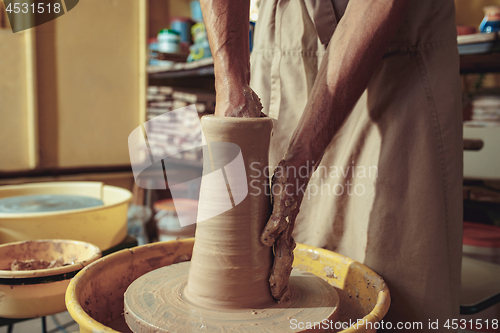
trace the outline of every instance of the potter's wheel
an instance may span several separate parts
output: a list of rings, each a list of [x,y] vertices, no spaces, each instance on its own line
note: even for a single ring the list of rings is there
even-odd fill
[[[196,243],[192,240],[150,244],[127,251],[120,251],[90,266],[75,277],[68,289],[67,308],[85,331],[109,331],[123,315],[130,327],[137,332],[287,332],[308,330],[307,324],[317,323],[315,331],[321,331],[326,323],[335,326],[344,323],[347,318],[357,320],[372,310],[366,321],[372,323],[383,317],[389,305],[387,286],[375,273],[349,259],[325,250],[302,247],[294,252],[294,263],[305,270],[292,273],[289,285],[292,297],[290,302],[278,305],[272,297],[268,280],[273,262],[273,249],[262,244],[260,237],[269,218],[271,203],[266,191],[270,188],[267,173],[272,122],[270,118],[205,117],[201,119],[205,141],[208,149],[204,149],[204,172],[201,181],[197,222]],[[216,149],[221,142],[228,142],[240,147],[239,151]],[[292,260],[292,252],[283,250],[280,255],[286,261]],[[341,289],[342,309],[337,310],[339,299],[335,288]],[[360,325],[351,331],[366,331],[367,327]],[[191,263],[173,264],[190,258]],[[346,315],[346,309],[359,309],[355,311]],[[318,277],[305,272],[315,272]]]
[[[131,283],[124,296],[125,320],[133,332],[290,332],[304,331],[306,323],[336,320],[338,297],[336,290],[322,279],[310,273],[298,270],[292,274],[289,283],[292,298],[288,302],[279,304],[273,299],[268,282],[273,258],[272,248],[265,245],[258,239],[269,218],[271,201],[266,192],[270,182],[265,171],[268,165],[268,152],[273,122],[270,118],[246,118],[207,116],[200,119],[207,148],[203,150],[204,155],[197,219],[196,240],[193,248],[191,262],[168,266],[143,275]],[[290,260],[289,254],[284,251],[281,255]],[[292,327],[295,321],[299,323],[297,328]],[[250,191],[256,188],[260,191]]]
[[[265,308],[259,309],[208,309],[195,305],[186,299],[184,291],[187,281],[190,261],[161,268],[144,275],[133,282],[126,291],[124,300],[125,310],[124,316],[129,327],[135,332],[174,332],[189,331],[218,332],[222,331],[235,332],[291,332],[304,330],[292,330],[292,323],[319,323],[326,320],[335,321],[337,313],[339,298],[334,288],[322,279],[310,273],[296,269],[293,270],[290,279],[291,300],[284,304],[275,303]]]

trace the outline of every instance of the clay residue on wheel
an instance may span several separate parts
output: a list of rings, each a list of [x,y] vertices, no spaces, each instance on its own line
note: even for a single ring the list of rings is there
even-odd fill
[[[39,259],[19,260],[14,260],[11,265],[10,270],[13,271],[27,271],[45,269],[49,269],[64,266],[64,261],[61,256],[59,259],[51,261],[47,261]]]
[[[358,319],[362,319],[366,314],[364,310],[356,300],[352,298],[346,290],[338,288],[335,288],[338,294],[339,298],[339,310],[338,317],[337,321],[345,323],[353,322],[357,322]]]
[[[191,260],[191,256],[189,255],[184,254],[184,255],[179,256],[175,258],[174,263],[174,264],[184,262],[189,261]]]
[[[153,332],[157,333],[170,332],[244,332],[249,333],[272,332],[298,332],[290,327],[290,319],[294,318],[299,322],[318,322],[325,319],[336,321],[338,299],[337,292],[323,279],[311,273],[295,270],[290,279],[290,288],[292,296],[290,302],[284,305],[275,302],[269,306],[256,309],[249,307],[223,309],[205,308],[189,301],[184,296],[190,263],[173,264],[148,273],[137,279],[130,285],[124,296],[124,315],[128,324],[133,332]]]

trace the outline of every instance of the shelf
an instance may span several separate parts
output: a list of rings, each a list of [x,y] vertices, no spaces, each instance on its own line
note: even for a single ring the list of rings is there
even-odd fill
[[[149,78],[154,79],[176,78],[185,77],[214,76],[213,58],[208,58],[197,61],[188,63],[177,63],[172,66],[148,66],[147,70]],[[500,53],[496,52],[489,52],[491,53],[473,54],[460,55],[460,74],[481,73],[500,73]]]
[[[487,53],[485,54],[476,54],[464,55],[460,56],[460,74],[481,73],[500,73],[500,53]]]
[[[186,63],[189,55],[189,53],[171,53],[157,52],[157,56],[156,59],[162,61],[171,61],[181,63]]]
[[[149,78],[154,79],[160,79],[186,77],[213,76],[214,74],[213,57],[204,59],[188,63],[176,63],[172,66],[148,66],[147,70]],[[496,39],[492,52],[473,54],[464,54],[460,56],[460,74],[481,73],[500,73],[500,53],[498,52],[500,49],[500,40]]]
[[[496,73],[500,72],[500,37],[499,33],[481,33],[470,35],[458,36],[457,40],[460,57],[460,74],[479,73]]]
[[[207,58],[200,60],[196,61],[187,63],[176,63],[172,66],[148,66],[147,71],[149,78],[154,79],[174,78],[183,77],[210,76],[214,76],[214,71],[213,58]]]

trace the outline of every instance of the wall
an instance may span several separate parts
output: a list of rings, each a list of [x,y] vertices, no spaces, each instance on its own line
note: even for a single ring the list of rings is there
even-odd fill
[[[75,8],[57,19],[26,31],[14,34],[9,29],[0,29],[0,135],[4,146],[0,146],[0,172],[38,168],[55,168],[126,165],[130,163],[128,153],[128,134],[145,120],[146,58],[146,0],[81,0]],[[0,0],[0,8],[4,3]]]
[[[141,62],[142,43],[145,39],[140,37],[140,0],[85,0],[64,16],[36,28],[37,38],[37,55],[39,110],[39,137],[41,150],[40,163],[43,167],[103,166],[129,163],[128,150],[128,134],[141,123],[142,85],[146,83],[139,78],[144,75]]]
[[[37,162],[36,125],[36,101],[34,79],[34,73],[33,36],[31,31],[14,34],[10,29],[0,29],[0,158],[0,170],[12,170],[27,169],[35,167]]]
[[[456,23],[462,25],[469,25],[473,26],[478,27],[484,16],[484,12],[482,8],[489,5],[500,5],[500,0],[455,0],[456,10]]]

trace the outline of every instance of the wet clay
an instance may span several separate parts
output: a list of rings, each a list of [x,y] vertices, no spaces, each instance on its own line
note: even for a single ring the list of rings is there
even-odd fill
[[[204,151],[204,173],[201,185],[196,233],[191,262],[175,264],[155,270],[136,279],[127,289],[124,300],[124,318],[133,332],[166,332],[195,331],[218,332],[222,330],[242,332],[277,332],[304,331],[304,329],[290,329],[290,320],[294,319],[300,322],[320,322],[327,319],[336,320],[339,299],[336,290],[322,279],[310,273],[296,269],[289,281],[290,301],[277,304],[270,291],[269,280],[273,259],[272,248],[264,245],[259,238],[270,215],[270,205],[268,171],[268,149],[272,127],[272,120],[268,118],[236,118],[209,116],[202,118],[202,126],[207,147]],[[237,146],[226,146],[219,143],[230,143]]]
[[[44,269],[48,269],[53,268],[60,267],[64,266],[64,261],[61,256],[58,260],[48,261],[38,259],[24,260],[14,260],[11,265],[11,271],[26,271]]]
[[[243,201],[221,214],[197,223],[196,238],[185,296],[193,303],[210,308],[264,308],[273,304],[274,300],[270,292],[268,281],[272,264],[272,249],[262,244],[259,239],[270,213],[270,199],[266,190],[269,185],[266,170],[268,163],[268,150],[272,127],[272,120],[268,118],[237,118],[209,116],[202,118],[201,123],[208,149],[204,151],[204,174],[201,185],[198,216],[199,220],[227,202],[228,191],[220,190],[220,178],[211,177],[205,170],[217,171],[217,162],[224,161],[222,164],[233,201],[248,191]],[[237,145],[241,151],[245,168],[230,167],[235,153],[229,149],[219,148],[218,142],[229,142]]]
[[[318,323],[315,331],[319,332],[328,331],[319,326],[322,321],[329,320],[335,321],[339,301],[337,293],[327,282],[311,273],[295,269],[290,278],[290,285],[291,301],[285,304],[275,302],[267,308],[240,308],[221,310],[198,307],[185,298],[185,291],[186,279],[190,263],[186,262],[161,268],[146,274],[131,284],[127,290],[127,295],[134,294],[140,297],[125,297],[125,311],[124,315],[128,325],[133,332],[154,332],[158,333],[177,332],[245,332],[296,332],[304,330],[291,327],[291,319],[304,323],[309,322]]]

